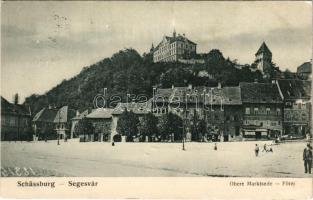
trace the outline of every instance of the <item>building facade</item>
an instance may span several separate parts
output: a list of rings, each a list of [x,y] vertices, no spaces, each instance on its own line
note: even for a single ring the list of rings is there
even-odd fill
[[[56,114],[58,111],[58,109],[50,107],[46,108],[44,108],[39,111],[34,117],[32,121],[32,124],[34,132],[34,140],[44,140],[55,139],[57,138],[57,134],[56,134],[54,121]]]
[[[71,131],[70,138],[75,138],[79,137],[79,134],[77,132],[76,127],[79,122],[80,121],[84,119],[88,114],[90,114],[89,110],[86,110],[81,113],[77,112],[75,117],[71,119],[72,123],[71,124]]]
[[[196,48],[197,44],[193,42],[186,38],[184,34],[180,35],[179,33],[177,36],[175,30],[172,37],[166,36],[164,36],[162,41],[153,49],[153,61],[156,62],[175,62],[179,60],[180,59],[187,59],[194,58],[196,54]]]
[[[71,120],[69,120],[75,116],[75,111],[71,109],[70,110],[68,106],[64,106],[60,108],[54,108],[50,106],[48,108],[44,108],[37,113],[34,117],[32,121],[34,133],[34,140],[40,140],[61,139],[65,139],[65,140],[70,137],[71,124]]]
[[[185,136],[187,140],[191,140],[191,128],[194,117],[199,120],[205,120],[207,124],[207,130],[201,141],[206,141],[210,140],[217,141],[227,141],[234,140],[238,137],[240,137],[241,130],[242,116],[240,88],[238,87],[221,87],[220,85],[217,87],[198,87],[192,88],[191,85],[187,87],[174,87],[166,89],[157,89],[154,99],[153,108],[153,113],[159,117],[166,113],[171,112],[179,116],[184,120],[185,124],[184,124],[186,133]]]
[[[68,106],[62,106],[57,112],[54,120],[55,128],[57,135],[60,139],[66,139],[70,138],[71,122],[72,122],[71,120],[75,115],[75,110],[71,109],[70,110]]]
[[[16,104],[12,104],[2,97],[1,98],[1,140],[4,141],[28,140],[31,140],[32,135],[31,124],[31,115],[27,108],[22,105]]]
[[[122,103],[118,103],[117,105],[114,109],[112,113],[113,118],[111,130],[112,130],[111,139],[109,140],[114,141],[114,139],[113,139],[115,135],[119,135],[116,128],[117,128],[117,123],[120,116],[125,110],[130,111],[131,111],[138,116],[140,122],[142,120],[143,116],[151,112],[151,102],[149,99],[149,101],[141,103],[136,102]],[[125,141],[125,138],[123,137],[122,141]]]
[[[279,91],[276,83],[240,83],[242,101],[243,117],[243,127],[242,125],[243,133],[243,137],[248,138],[259,139],[263,139],[274,138],[282,135],[283,131],[282,125],[283,117],[283,98]]]
[[[297,73],[298,77],[299,77],[304,80],[312,80],[312,66],[311,62],[306,62],[304,63],[297,68]]]
[[[283,123],[284,129],[284,134],[294,137],[305,137],[306,135],[311,133],[312,108],[311,107],[311,81],[293,80],[278,80],[278,86],[283,96],[284,108],[284,119]]]
[[[113,117],[112,115],[113,109],[103,108],[99,108],[95,109],[89,114],[86,117],[87,120],[92,123],[93,129],[93,133],[87,134],[89,135],[79,136],[81,137],[85,137],[87,136],[89,138],[84,138],[83,142],[84,141],[92,141],[105,142],[109,142],[111,141],[112,129],[112,123]]]

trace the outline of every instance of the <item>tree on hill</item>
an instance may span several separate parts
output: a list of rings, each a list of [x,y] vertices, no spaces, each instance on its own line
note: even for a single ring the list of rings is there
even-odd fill
[[[161,75],[160,80],[160,84],[162,88],[168,88],[172,86],[173,85],[177,87],[180,87],[185,86],[191,81],[193,77],[192,73],[188,68],[178,67],[176,68],[171,68]]]
[[[132,93],[136,95],[141,94],[152,97],[152,87],[156,85],[165,88],[173,86],[186,86],[190,83],[196,86],[214,86],[218,82],[222,82],[224,86],[231,85],[238,85],[241,81],[251,82],[255,79],[263,79],[259,76],[259,72],[251,72],[250,68],[236,69],[233,62],[224,58],[223,54],[218,50],[214,49],[207,53],[200,56],[205,59],[205,64],[185,64],[172,62],[168,63],[164,62],[154,63],[152,59],[151,54],[142,56],[134,49],[124,49],[112,55],[112,57],[103,59],[96,63],[83,68],[80,74],[68,80],[64,80],[43,95],[32,95],[26,98],[24,103],[31,108],[32,113],[38,113],[43,107],[47,107],[50,105],[54,105],[58,107],[66,105],[81,111],[93,107],[93,100],[96,95],[103,92],[103,88],[107,88],[108,96],[113,95],[117,95],[121,96],[122,101],[126,102],[126,93]],[[216,78],[198,77],[199,71],[206,71],[207,74]],[[111,100],[109,97],[108,101],[109,105]]]
[[[132,111],[128,111],[125,109],[123,113],[120,116],[117,122],[117,126],[116,128],[117,132],[123,136],[126,136],[126,141],[132,142],[135,137],[138,137],[138,131],[139,119],[137,115],[133,112]]]

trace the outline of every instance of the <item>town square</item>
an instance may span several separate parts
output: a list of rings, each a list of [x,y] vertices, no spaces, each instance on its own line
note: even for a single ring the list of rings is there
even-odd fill
[[[114,146],[108,143],[101,143],[95,142],[91,143],[67,142],[62,141],[60,145],[57,145],[57,141],[50,141],[46,143],[43,141],[38,142],[2,142],[2,165],[1,172],[2,176],[45,176],[49,177],[58,176],[68,176],[109,177],[164,177],[246,177],[297,177],[308,178],[312,175],[303,173],[303,166],[302,155],[306,142],[288,142],[277,145],[272,145],[273,152],[261,152],[257,158],[254,154],[254,146],[256,142],[262,147],[266,142],[269,146],[271,143],[267,141],[255,142],[231,142],[218,143],[218,149],[214,151],[214,143],[201,143],[189,142],[185,144],[185,151],[182,150],[182,143],[119,143]],[[19,170],[16,172],[16,166]]]
[[[312,44],[311,2],[218,2],[212,1],[196,2],[103,2],[89,1],[85,2],[49,1],[12,2],[6,1],[2,3],[1,35],[2,39],[1,82],[1,176],[8,177],[212,177],[252,177],[309,178],[312,172]]]

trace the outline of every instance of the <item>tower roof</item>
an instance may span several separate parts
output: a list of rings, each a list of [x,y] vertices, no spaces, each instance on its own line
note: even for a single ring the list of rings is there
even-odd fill
[[[255,55],[258,55],[262,53],[266,53],[272,55],[271,51],[270,51],[265,42],[262,43],[262,44]]]

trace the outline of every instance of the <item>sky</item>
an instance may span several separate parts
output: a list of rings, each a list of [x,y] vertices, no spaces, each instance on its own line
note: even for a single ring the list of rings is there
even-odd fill
[[[19,93],[22,102],[28,96],[34,93],[43,94],[65,79],[69,79],[79,73],[83,67],[88,66],[124,48],[134,48],[141,54],[148,51],[152,44],[157,45],[164,35],[172,35],[173,30],[181,34],[185,33],[186,37],[198,44],[197,52],[201,53],[208,52],[212,49],[220,49],[224,56],[233,60],[237,59],[240,64],[251,64],[254,60],[254,55],[264,40],[273,54],[273,61],[283,70],[288,69],[293,71],[304,62],[310,61],[312,54],[312,2],[293,2],[254,2],[228,2],[224,1],[198,2],[100,2],[95,1],[61,2],[52,1],[40,2],[33,1],[27,2],[12,1],[14,2],[1,1],[1,93],[7,100],[12,101],[14,93]]]

